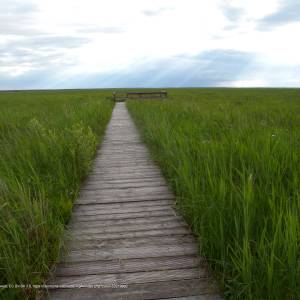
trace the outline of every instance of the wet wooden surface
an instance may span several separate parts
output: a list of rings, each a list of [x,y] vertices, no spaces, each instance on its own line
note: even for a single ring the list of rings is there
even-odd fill
[[[198,254],[197,244],[184,221],[174,209],[175,199],[159,169],[151,160],[148,151],[142,142],[130,117],[124,103],[116,103],[112,118],[108,126],[103,142],[95,160],[92,171],[82,187],[80,195],[74,206],[73,213],[67,234],[68,238],[67,249],[48,284],[65,286],[65,288],[49,289],[47,299],[184,299],[190,300],[203,299],[220,299],[214,282]],[[75,285],[85,286],[81,288],[70,288]],[[90,288],[95,284],[99,288]]]

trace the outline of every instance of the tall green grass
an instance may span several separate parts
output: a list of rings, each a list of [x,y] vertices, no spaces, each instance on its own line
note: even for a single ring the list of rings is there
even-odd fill
[[[73,201],[77,195],[81,181],[87,174],[94,155],[112,111],[113,103],[105,98],[106,94],[98,92],[63,92],[59,93],[51,92],[0,93],[0,284],[41,284],[47,276],[49,269],[57,259],[62,242],[64,227],[69,218]],[[36,295],[34,290],[8,289],[0,291],[0,297],[5,299],[24,298],[32,298]]]
[[[231,299],[300,299],[300,90],[292,89],[187,89],[170,91],[171,97],[166,101],[129,101],[128,107],[146,142],[149,146],[155,160],[159,163],[177,195],[179,206],[193,230],[199,237],[201,252],[207,259],[218,278],[226,298]]]

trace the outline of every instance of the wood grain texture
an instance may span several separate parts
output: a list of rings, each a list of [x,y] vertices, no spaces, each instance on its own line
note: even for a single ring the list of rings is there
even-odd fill
[[[206,279],[206,273],[203,269],[199,268],[192,268],[188,269],[177,269],[154,271],[131,272],[127,273],[103,274],[92,275],[70,276],[64,276],[55,278],[54,284],[59,285],[81,285],[79,284],[88,285],[101,285],[99,284],[108,285],[113,285],[114,283],[121,284],[131,284],[146,283],[164,281],[178,280],[185,279],[198,279],[202,278]]]
[[[80,241],[75,239],[77,238],[72,239],[67,242],[68,250],[85,249],[112,248],[110,249],[129,247],[127,248],[134,247],[153,245],[179,245],[189,243],[195,243],[195,238],[189,234],[184,234],[180,235],[161,236],[143,237],[127,238],[123,239],[121,238],[106,240],[101,241],[97,239],[93,239]]]
[[[127,232],[128,231],[123,231],[104,233],[98,234],[100,233],[93,234],[91,233],[87,235],[88,234],[73,234],[73,232],[70,232],[70,235],[77,239],[81,241],[98,239],[99,241],[121,239],[129,238],[150,237],[161,236],[163,239],[163,236],[178,235],[186,234],[190,234],[190,232],[185,228],[181,226],[176,227],[162,229],[159,229],[131,231]]]
[[[66,235],[66,249],[47,284],[54,285],[61,285],[61,288],[49,289],[44,299],[182,299],[193,300],[220,299],[215,283],[206,268],[205,261],[198,256],[198,246],[187,225],[175,209],[175,198],[158,168],[153,162],[145,146],[142,142],[124,104],[117,103],[100,149],[94,161],[92,171],[82,187],[78,198],[73,208],[73,212]],[[103,285],[97,288],[88,288],[92,285]],[[86,287],[77,288],[71,285],[83,285]],[[116,286],[123,283],[126,287]]]
[[[113,248],[104,248],[72,250],[68,252],[65,262],[80,262],[87,261],[108,260],[112,260],[117,259],[121,260],[135,258],[144,258],[159,257],[174,256],[193,255],[197,255],[197,247],[193,242],[192,244],[176,245],[150,245],[128,248],[129,247],[111,249]]]
[[[94,221],[92,220],[88,222],[82,222],[78,221],[76,222],[72,222],[69,227],[71,230],[73,229],[96,228],[115,226],[122,226],[138,224],[153,224],[161,222],[180,221],[180,218],[176,216],[157,216],[159,217],[139,218],[134,218],[114,220],[110,220]]]
[[[202,296],[201,300],[218,300],[222,299],[216,293],[215,284],[208,279],[199,281],[198,279],[190,279],[188,280],[178,280],[154,282],[143,284],[132,284],[127,286],[127,288],[101,288],[89,289],[85,288],[77,289],[58,289],[50,290],[50,299],[63,300],[69,299],[76,300],[92,300],[96,299],[123,300],[138,300],[145,299],[143,300],[158,299],[165,299],[177,297]]]
[[[121,259],[109,260],[104,260],[81,262],[70,263],[65,262],[59,265],[57,270],[56,275],[61,277],[68,276],[91,275],[103,274],[116,273],[130,273],[134,272],[157,271],[161,270],[193,268],[200,266],[200,259],[196,256],[191,256],[186,255],[182,256],[178,256],[174,257],[170,256],[162,257],[154,257],[138,259],[137,258],[120,260]]]

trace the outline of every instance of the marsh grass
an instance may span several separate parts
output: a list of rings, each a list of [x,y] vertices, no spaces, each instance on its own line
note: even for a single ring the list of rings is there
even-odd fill
[[[22,93],[0,93],[0,280],[1,284],[41,284],[47,276],[50,268],[57,259],[62,243],[64,227],[69,218],[73,202],[77,195],[81,182],[89,170],[91,162],[111,114],[113,103],[105,98],[105,92],[59,92],[38,92],[32,93],[24,92]],[[32,298],[36,295],[34,290],[25,290],[11,289],[9,290],[0,290],[0,295],[3,299],[26,298]]]
[[[158,162],[177,195],[178,204],[186,219],[199,239],[202,254],[206,257],[218,278],[225,297],[233,299],[300,299],[300,293],[300,126],[300,89],[180,89],[170,91],[170,100],[129,101],[128,107],[145,141],[150,148],[154,159]]]

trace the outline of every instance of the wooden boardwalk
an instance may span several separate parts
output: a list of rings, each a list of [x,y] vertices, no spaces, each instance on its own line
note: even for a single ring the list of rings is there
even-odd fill
[[[151,161],[148,151],[142,142],[124,104],[117,102],[100,150],[94,162],[93,169],[82,188],[80,196],[75,204],[68,232],[72,238],[68,243],[68,252],[57,267],[53,277],[48,284],[71,286],[80,285],[86,286],[81,288],[61,288],[49,290],[49,295],[45,298],[54,299],[189,299],[220,299],[213,282],[198,256],[197,244],[184,221],[174,210],[174,196],[168,187],[157,166]],[[87,288],[92,285],[104,285],[100,288]]]

